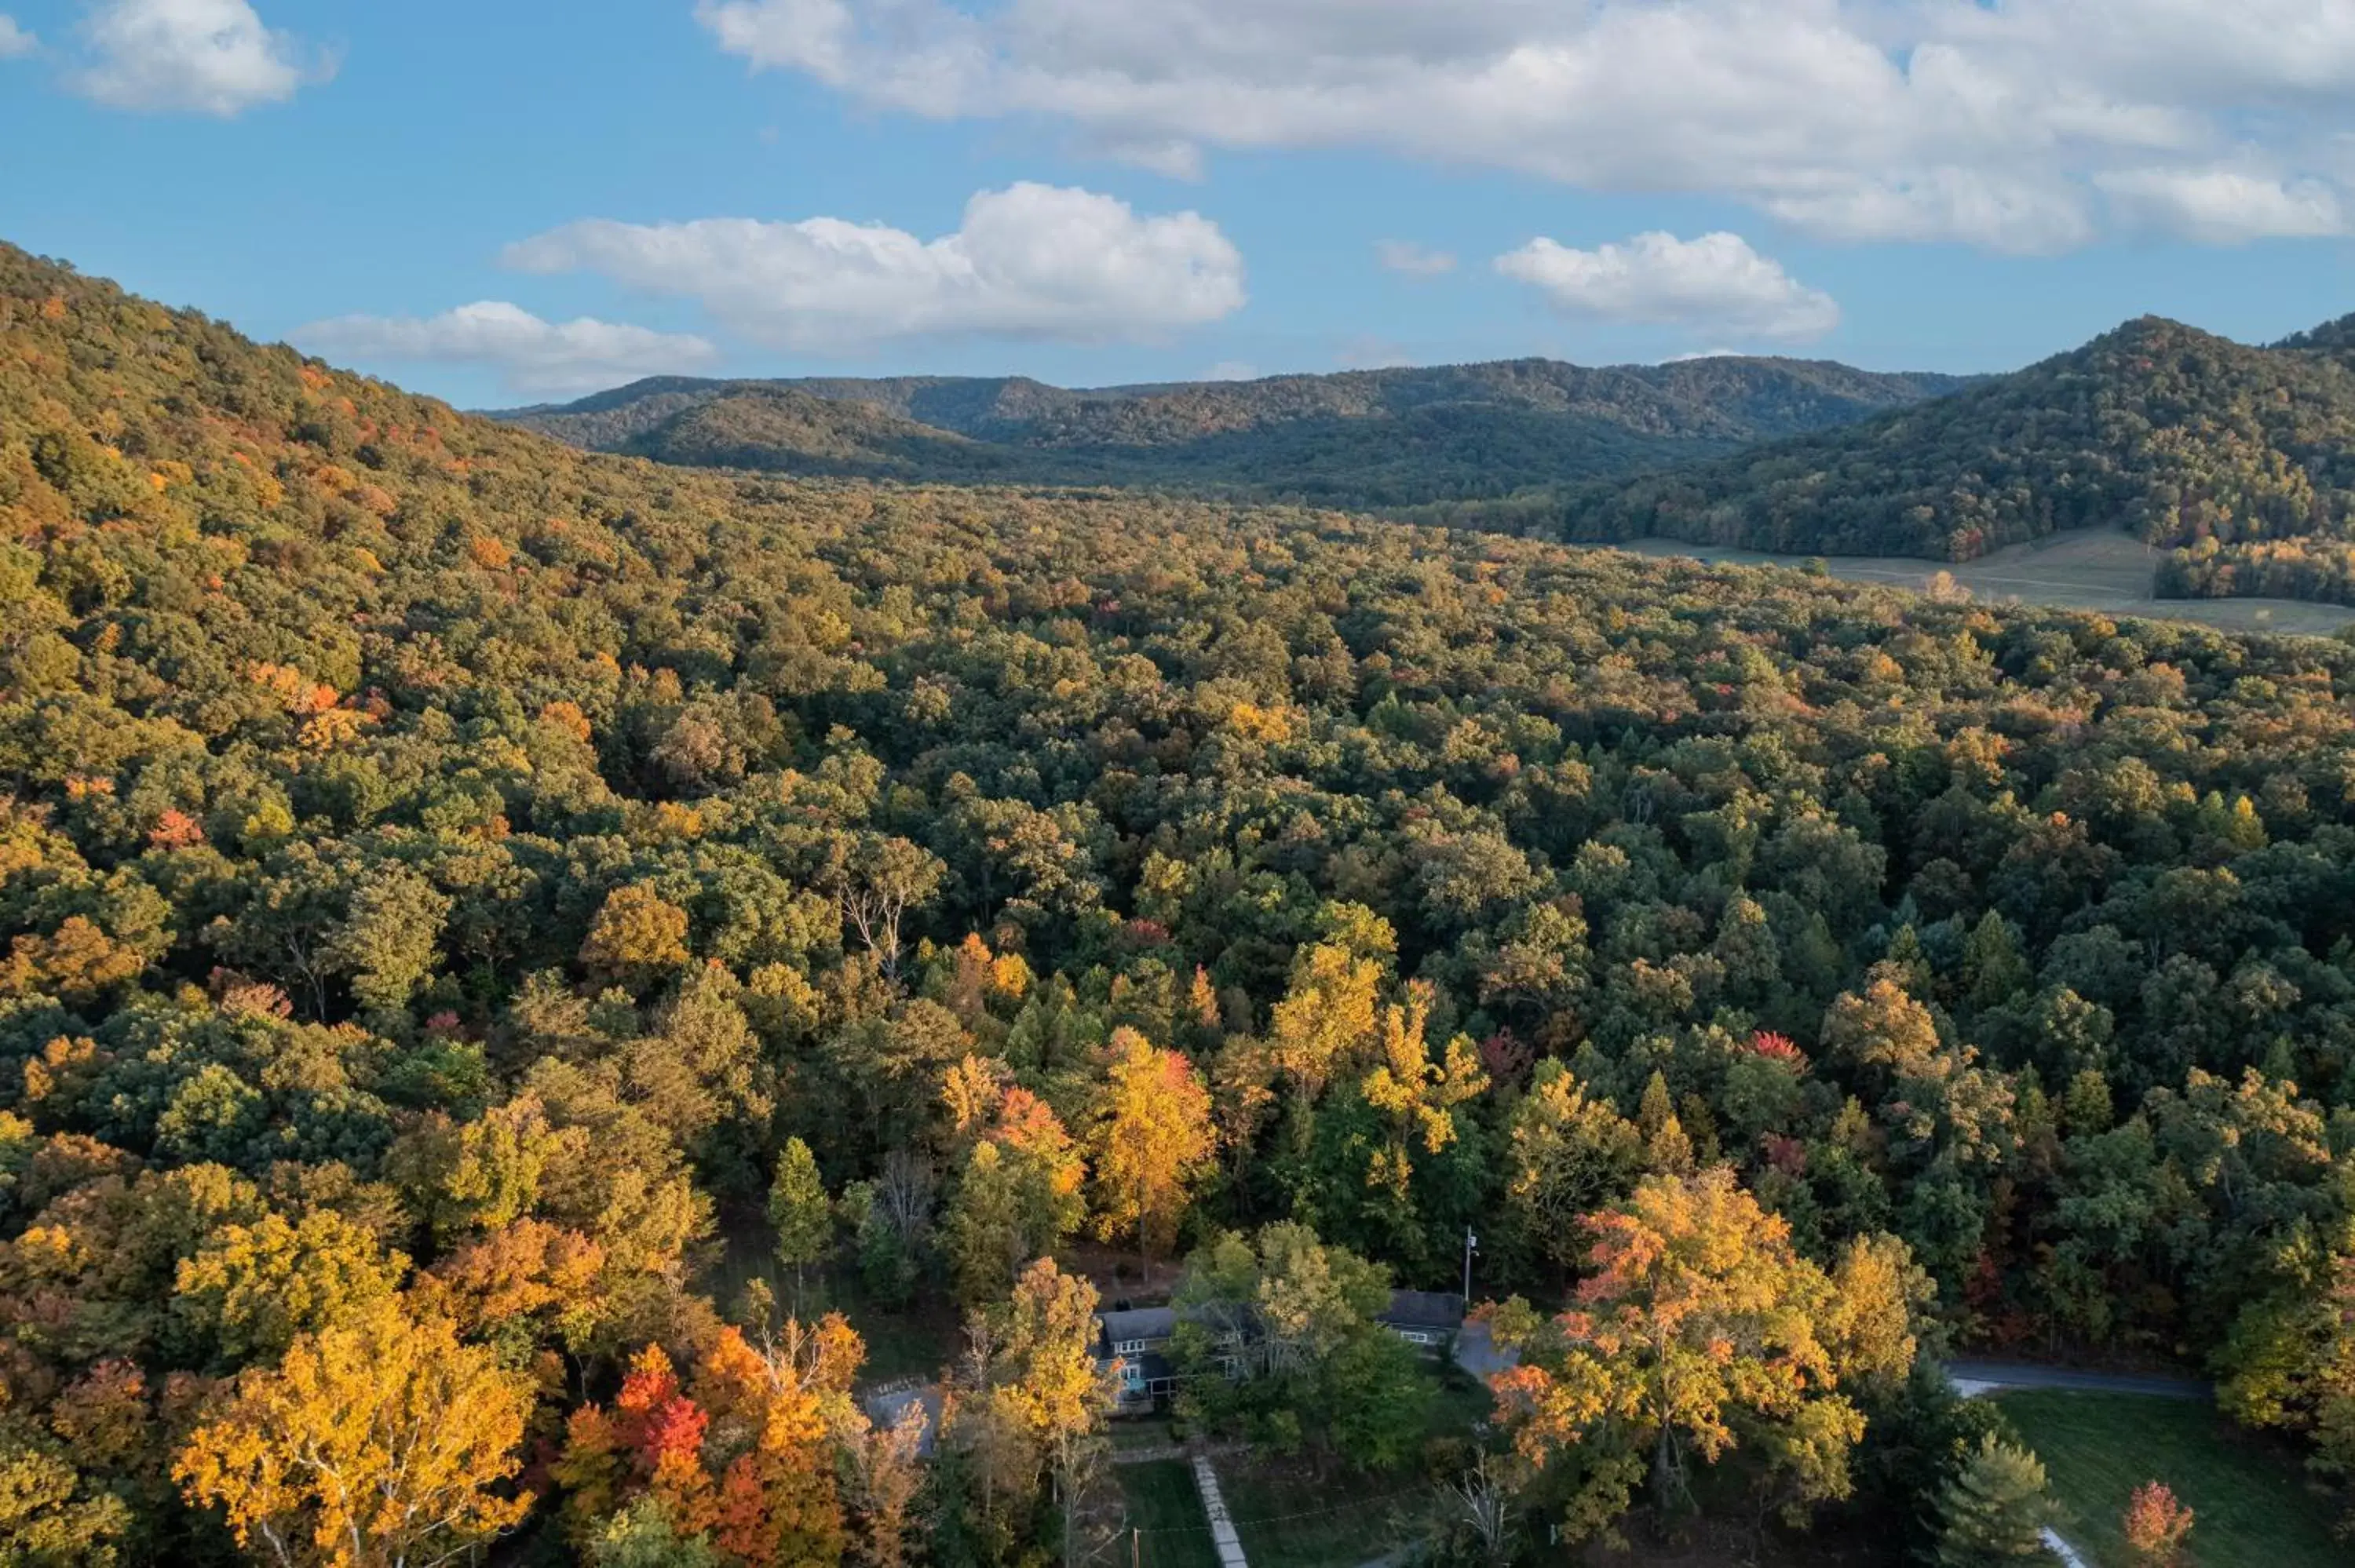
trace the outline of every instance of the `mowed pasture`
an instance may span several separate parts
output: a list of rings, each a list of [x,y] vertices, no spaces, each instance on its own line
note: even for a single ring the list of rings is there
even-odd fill
[[[2355,623],[2355,609],[2278,599],[2160,599],[2150,597],[2158,557],[2146,545],[2122,532],[2083,529],[2004,548],[1975,562],[1955,565],[1911,557],[1852,556],[1807,557],[1657,539],[1632,542],[1621,547],[1652,558],[1692,558],[1711,564],[1796,567],[1818,558],[1834,577],[1925,591],[1943,575],[1977,602],[1997,605],[2018,603],[2096,611],[2106,615],[2190,620],[2232,631],[2329,635]]]
[[[1115,1466],[1113,1471],[1124,1499],[1125,1530],[1135,1534],[1114,1543],[1107,1560],[1117,1568],[1219,1568],[1220,1561],[1190,1467],[1183,1459],[1168,1459]]]
[[[2057,1528],[2097,1568],[2136,1568],[2123,1538],[2122,1517],[2135,1489],[2151,1480],[2162,1481],[2196,1514],[2186,1561],[2199,1568],[2341,1568],[2355,1558],[2355,1546],[2333,1539],[2329,1510],[2308,1487],[2298,1452],[2233,1432],[2210,1404],[2068,1390],[2014,1391],[1995,1396],[2001,1409],[2046,1466],[2053,1492],[2065,1510]]]

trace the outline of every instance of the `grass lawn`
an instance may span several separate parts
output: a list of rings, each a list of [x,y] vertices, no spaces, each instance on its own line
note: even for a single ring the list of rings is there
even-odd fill
[[[1170,1422],[1164,1418],[1146,1419],[1124,1418],[1110,1422],[1107,1431],[1114,1453],[1121,1453],[1163,1446],[1175,1441]]]
[[[1418,1529],[1429,1489],[1413,1464],[1399,1474],[1371,1476],[1343,1467],[1320,1477],[1308,1463],[1255,1457],[1223,1457],[1217,1464],[1225,1500],[1252,1568],[1350,1568],[1408,1545]],[[1452,1369],[1433,1367],[1437,1383],[1426,1433],[1432,1438],[1467,1436],[1493,1413],[1493,1397],[1485,1386]]]
[[[1126,1503],[1129,1526],[1137,1531],[1135,1560],[1144,1568],[1219,1568],[1219,1561],[1189,1465],[1177,1459],[1114,1467]],[[1124,1568],[1131,1561],[1129,1542],[1115,1542],[1109,1561]]]
[[[1217,1462],[1222,1493],[1252,1568],[1348,1568],[1388,1553],[1409,1542],[1411,1527],[1399,1517],[1402,1506],[1419,1500],[1420,1480],[1344,1471],[1320,1480],[1305,1465],[1236,1457]]]
[[[2069,1512],[2059,1527],[2069,1541],[2104,1568],[2126,1568],[2119,1520],[2135,1488],[2152,1479],[2163,1482],[2196,1514],[2188,1550],[2197,1568],[2345,1568],[2351,1549],[2331,1538],[2329,1510],[2307,1487],[2298,1455],[2236,1435],[2211,1406],[2194,1402],[2064,1391],[2023,1391],[1998,1395],[1999,1405],[2046,1465],[2054,1491]]]

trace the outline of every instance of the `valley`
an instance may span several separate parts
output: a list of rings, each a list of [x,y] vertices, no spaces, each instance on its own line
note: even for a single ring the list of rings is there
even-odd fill
[[[2328,636],[2355,625],[2355,608],[2296,600],[2250,598],[2188,599],[2152,597],[2159,553],[2123,533],[2090,528],[2005,546],[1976,560],[1947,565],[1908,556],[1806,556],[1656,539],[1637,540],[1615,546],[1649,558],[1807,570],[1816,560],[1831,577],[1933,593],[1950,584],[1983,605],[2016,604],[2081,609],[2113,615],[2190,621],[2232,631]]]

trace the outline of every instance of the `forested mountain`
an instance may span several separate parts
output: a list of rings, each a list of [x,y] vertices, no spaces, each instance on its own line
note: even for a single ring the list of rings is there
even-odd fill
[[[1962,380],[1930,375],[1876,375],[1833,364],[1777,359],[1713,358],[1661,366],[1588,369],[1547,360],[1071,392],[1023,378],[819,379],[776,382],[655,378],[568,405],[517,410],[498,417],[584,447],[690,465],[718,463],[783,472],[961,481],[984,471],[1020,482],[1152,487],[1213,494],[1371,506],[1489,495],[1716,455],[1742,443],[1837,425],[1953,390]],[[834,420],[804,407],[813,397],[845,406]]]
[[[2044,364],[1859,424],[1753,448],[1697,466],[1487,509],[1455,509],[1449,519],[1590,541],[1655,535],[1772,551],[1966,559],[2064,528],[2124,528],[2155,544],[2184,550],[2167,577],[2179,592],[2283,592],[2294,597],[2339,598],[2324,581],[2296,582],[2282,562],[2342,563],[2355,512],[2355,318],[2267,348],[2248,347],[2171,322],[2146,317]],[[2263,586],[2236,563],[2276,562]]]
[[[1285,508],[700,473],[590,454],[348,375],[0,249],[0,1557],[33,1563],[453,1562],[503,1536],[506,1562],[995,1568],[1101,1554],[1107,1380],[1092,1313],[1174,1254],[1188,1318],[1240,1339],[1178,1338],[1188,1429],[1380,1479],[1441,1563],[1497,1560],[1419,1501],[1447,1483],[1529,1540],[1706,1506],[1760,1538],[1815,1527],[1885,1552],[1929,1547],[1997,1415],[1915,1363],[1937,1343],[2136,1356],[2212,1372],[2228,1414],[2289,1432],[2341,1500],[2355,1449],[2355,646],[1934,601],[1779,571],[1715,569]],[[1391,1285],[1449,1287],[1473,1227],[1497,1340],[1521,1351],[1485,1424],[1447,1430],[1431,1371],[1374,1319]],[[864,1329],[888,1328],[947,1382],[930,1455],[858,1402]]]

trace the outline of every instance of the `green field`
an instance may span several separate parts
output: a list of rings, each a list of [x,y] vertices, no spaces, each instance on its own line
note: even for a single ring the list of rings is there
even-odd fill
[[[1401,1520],[1401,1505],[1414,1502],[1422,1483],[1412,1478],[1349,1474],[1319,1478],[1301,1465],[1231,1460],[1219,1467],[1221,1489],[1252,1568],[1350,1568],[1394,1551],[1412,1538],[1412,1527]]]
[[[1323,1475],[1303,1462],[1254,1459],[1220,1461],[1219,1473],[1225,1499],[1252,1568],[1349,1568],[1391,1553],[1415,1540],[1431,1489],[1412,1466],[1402,1474],[1369,1475],[1343,1467]],[[1438,1372],[1439,1384],[1429,1411],[1428,1435],[1433,1438],[1465,1436],[1493,1412],[1494,1398],[1483,1385],[1449,1369]]]
[[[1139,1563],[1142,1568],[1219,1568],[1219,1561],[1189,1465],[1180,1460],[1162,1460],[1113,1467],[1126,1501],[1129,1526],[1137,1531],[1133,1559],[1130,1542],[1117,1542],[1110,1559],[1117,1564]]]
[[[2059,1526],[2073,1544],[2103,1568],[2128,1568],[2119,1522],[2133,1489],[2150,1479],[2164,1482],[2195,1514],[2189,1560],[2200,1568],[2344,1568],[2355,1551],[2332,1538],[2329,1510],[2307,1488],[2298,1456],[2235,1436],[2211,1406],[2200,1403],[2067,1391],[2022,1391],[1998,1395],[1998,1404],[2046,1465],[2054,1492],[2068,1511]]]
[[[1906,556],[1839,556],[1822,559],[1827,574],[1843,579],[1923,589],[1943,576],[1979,602],[1998,605],[2012,602],[2208,624],[2222,630],[2330,635],[2355,623],[2355,610],[2343,606],[2260,599],[2155,599],[2151,595],[2157,558],[2141,542],[2126,533],[2109,529],[2077,529],[2000,549],[1973,562],[1955,564]],[[1714,563],[1805,567],[1810,557],[1664,540],[1640,540],[1624,547],[1653,557],[1686,556]]]

